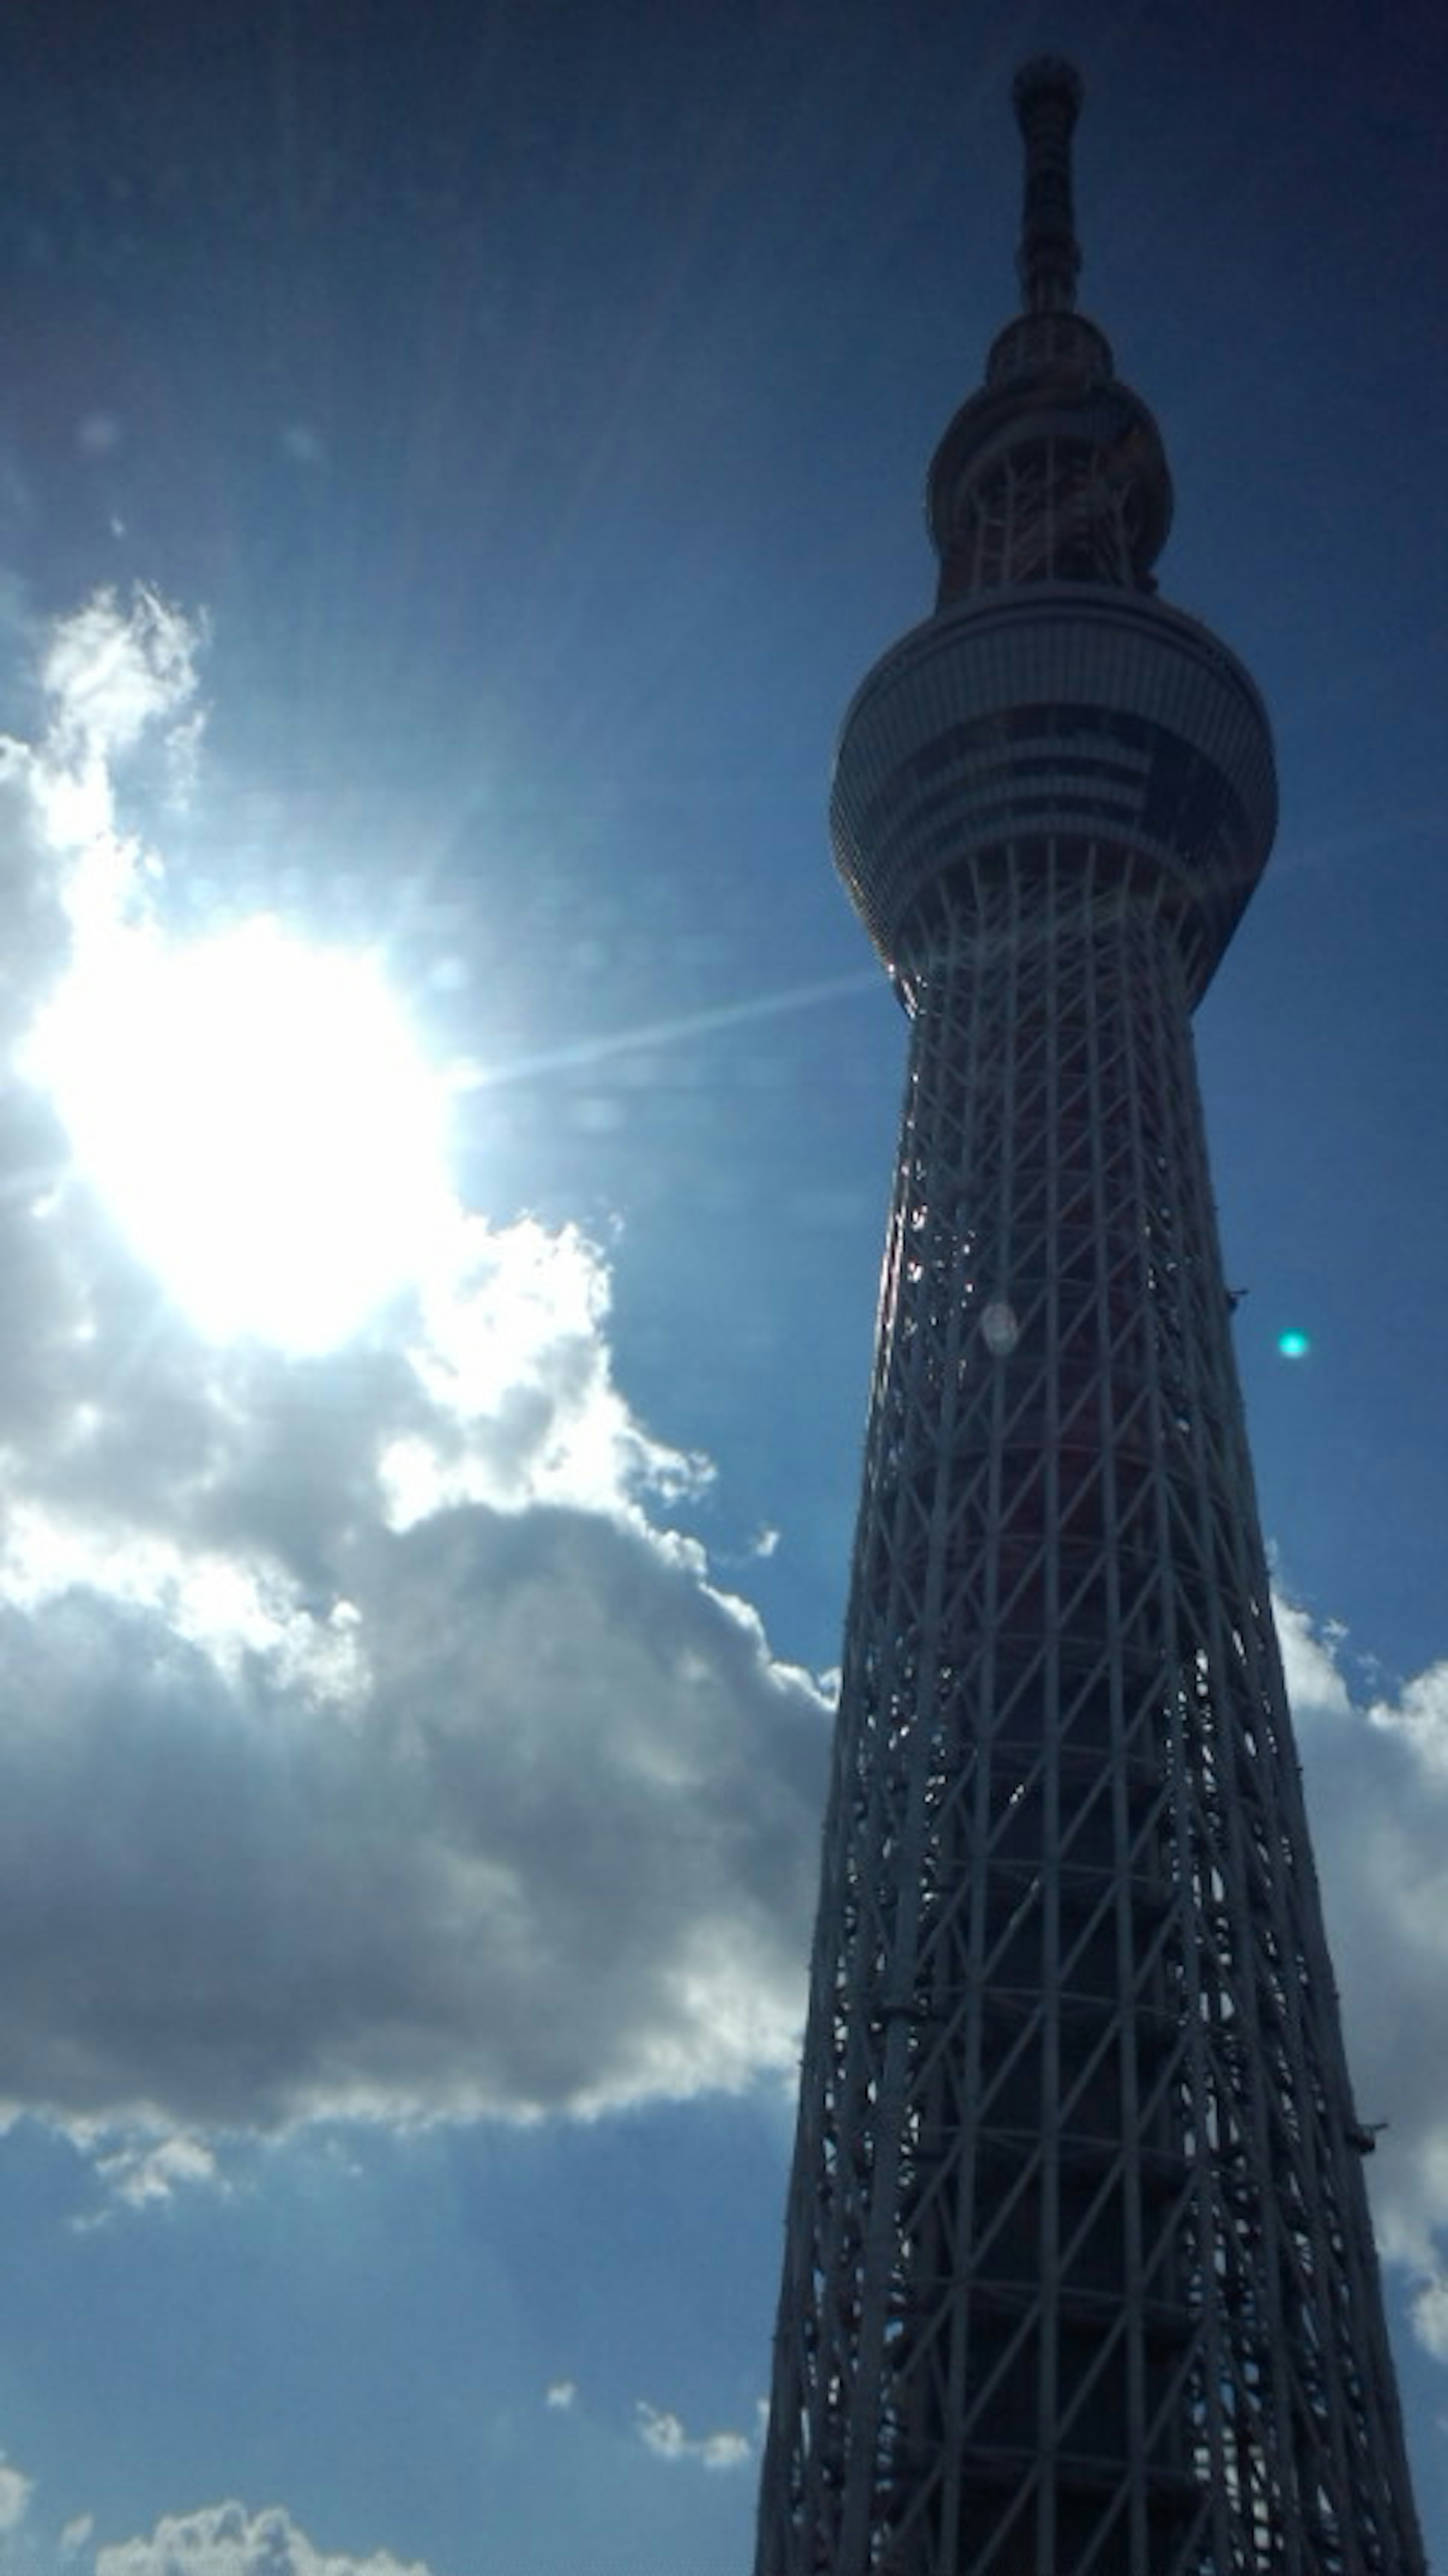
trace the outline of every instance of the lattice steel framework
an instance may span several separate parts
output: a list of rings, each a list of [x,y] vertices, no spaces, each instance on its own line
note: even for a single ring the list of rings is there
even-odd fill
[[[1360,2168],[1369,2141],[1353,2110],[1268,1596],[1207,1172],[1189,1020],[1266,856],[1276,815],[1269,735],[1252,683],[1212,636],[1149,595],[1171,497],[1156,428],[1072,303],[1076,263],[1067,153],[1079,92],[1067,66],[1032,64],[1016,85],[1027,150],[1023,317],[997,340],[986,387],[949,427],[931,473],[941,606],[869,676],[846,721],[832,815],[839,863],[913,1019],[848,1628],[761,2507],[758,2576],[1411,2576],[1422,2567]]]

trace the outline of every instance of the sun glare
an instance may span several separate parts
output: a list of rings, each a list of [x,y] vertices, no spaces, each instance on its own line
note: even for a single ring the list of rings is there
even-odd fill
[[[301,1355],[341,1343],[401,1285],[424,1272],[448,1215],[444,1089],[373,959],[308,945],[265,917],[193,942],[168,941],[150,928],[118,927],[84,953],[34,1037],[28,1068],[51,1092],[69,1133],[76,1162],[171,1299],[211,1338],[259,1337]]]

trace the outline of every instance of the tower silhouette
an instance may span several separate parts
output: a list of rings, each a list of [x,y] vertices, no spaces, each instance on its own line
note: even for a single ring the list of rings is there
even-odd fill
[[[1070,147],[1081,91],[1069,64],[1035,61],[1014,89],[1027,154],[1019,314],[993,343],[985,383],[950,422],[930,468],[927,512],[941,567],[937,611],[873,667],[846,715],[831,811],[837,862],[912,1023],[848,1622],[761,2501],[757,2576],[1409,2576],[1423,2570],[1362,2175],[1362,2157],[1272,1620],[1211,1198],[1189,1022],[1267,858],[1277,812],[1270,730],[1251,679],[1212,634],[1153,595],[1172,494],[1158,429],[1076,302]]]

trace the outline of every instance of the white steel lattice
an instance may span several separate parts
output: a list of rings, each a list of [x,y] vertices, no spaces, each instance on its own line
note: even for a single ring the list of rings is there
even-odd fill
[[[1420,2562],[1397,2495],[1400,2448],[1347,2080],[1272,1626],[1212,1215],[1180,948],[1145,879],[1090,842],[1013,846],[938,895],[916,941],[913,1037],[850,1613],[761,2518],[759,2576],[1369,2576],[1398,2576]]]

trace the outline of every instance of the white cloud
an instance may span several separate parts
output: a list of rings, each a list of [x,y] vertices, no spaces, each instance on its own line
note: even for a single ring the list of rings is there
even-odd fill
[[[1383,2125],[1367,2172],[1379,2240],[1385,2255],[1418,2277],[1414,2319],[1426,2348],[1448,2358],[1444,2248],[1448,2235],[1448,1831],[1448,1665],[1436,1665],[1407,1683],[1398,1697],[1355,1703],[1342,1667],[1341,1641],[1314,1630],[1302,1612],[1278,1607],[1333,1960],[1341,1991],[1355,2098],[1363,2120]]]
[[[253,1650],[232,1679],[165,1616],[79,1587],[31,1614],[0,1611],[0,1652],[11,1681],[0,1721],[0,1937],[14,1966],[0,2044],[0,2100],[78,2121],[163,2118],[183,2127],[271,2125],[334,2113],[416,2116],[574,2109],[740,2084],[793,2054],[813,1878],[825,1727],[812,1689],[771,1662],[757,1628],[648,1538],[596,1515],[537,1509],[506,1517],[468,1506],[397,1535],[373,1529],[349,1545],[337,1570],[354,1605],[372,1680],[355,1698],[318,1704],[289,1671],[295,1649]]]
[[[701,2436],[689,2436],[680,2418],[670,2411],[658,2409],[641,2399],[635,2403],[639,2434],[644,2446],[657,2456],[672,2461],[689,2460],[709,2471],[729,2470],[746,2465],[754,2457],[754,2447],[748,2436],[736,2431],[724,2430]]]
[[[74,2555],[83,2549],[93,2536],[95,2526],[93,2514],[85,2513],[71,2519],[63,2526],[60,2536],[60,2547],[63,2555]]]
[[[26,2516],[33,2491],[33,2482],[7,2461],[4,2454],[0,2452],[0,2535],[12,2535]]]
[[[452,1504],[481,1501],[503,1510],[540,1501],[617,1514],[639,1490],[673,1499],[708,1479],[705,1463],[672,1450],[646,1433],[613,1383],[606,1334],[611,1289],[603,1255],[574,1227],[551,1230],[526,1217],[500,1230],[471,1219],[458,1235],[457,1256],[446,1278],[422,1287],[417,1332],[407,1341],[406,1358],[417,1391],[411,1427],[385,1443],[379,1457],[383,1504],[390,1524],[402,1529]]]
[[[1415,2332],[1426,2350],[1438,2361],[1448,2362],[1448,2278],[1437,2276],[1418,2285],[1412,2300],[1411,2311]]]
[[[1335,1655],[1332,1633],[1319,1633],[1306,1610],[1276,1595],[1273,1606],[1289,1700],[1293,1710],[1307,1716],[1342,1718],[1350,1714],[1351,1700]]]
[[[219,2184],[216,2153],[200,2140],[180,2134],[169,2134],[152,2143],[133,2139],[111,2152],[96,2156],[95,2171],[119,2202],[136,2209],[171,2200],[179,2188]]]
[[[576,2382],[564,2379],[551,2383],[545,2391],[545,2406],[552,2411],[569,2411],[573,2409],[577,2395]]]
[[[52,706],[52,723],[45,750],[50,765],[106,763],[135,748],[144,732],[180,715],[194,698],[202,633],[198,625],[152,590],[140,588],[127,608],[110,589],[99,592],[81,609],[55,625],[42,661],[41,680]]]
[[[96,2554],[95,2576],[427,2576],[420,2562],[404,2563],[382,2551],[363,2558],[320,2551],[282,2508],[272,2508],[250,2515],[242,2504],[229,2502],[183,2515],[162,2517],[150,2535],[103,2547]]]

